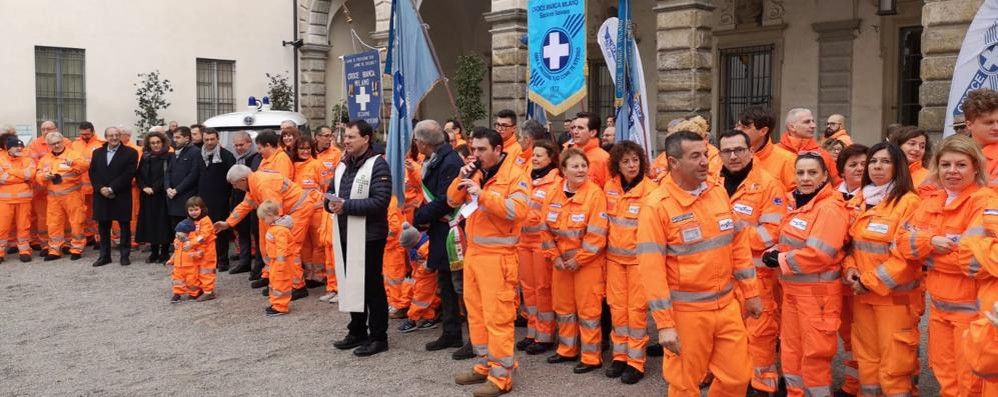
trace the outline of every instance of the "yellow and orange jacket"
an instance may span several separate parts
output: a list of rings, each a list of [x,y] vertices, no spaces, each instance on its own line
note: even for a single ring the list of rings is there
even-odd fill
[[[330,184],[333,183],[336,169],[342,159],[342,151],[334,145],[332,145],[324,151],[316,153],[316,158],[322,165],[319,182],[321,191],[323,192],[327,191]]]
[[[564,183],[553,191],[553,195],[547,206],[543,207],[541,213],[544,219],[541,248],[548,259],[552,261],[560,257],[563,262],[573,259],[581,266],[605,266],[604,250],[607,242],[608,222],[606,210],[606,197],[602,189],[589,179],[579,187],[573,197],[568,198],[563,189]]]
[[[278,147],[278,148],[271,157],[262,157],[261,162],[256,172],[263,171],[275,171],[288,178],[294,180],[294,166],[289,156],[282,148]]]
[[[755,159],[754,166],[758,166],[769,173],[779,181],[784,185],[784,191],[792,191],[796,186],[796,173],[795,169],[796,155],[777,145],[767,141],[765,145],[754,154]]]
[[[11,204],[15,204],[30,203],[33,196],[33,190],[32,186],[36,171],[36,165],[25,149],[22,156],[18,157],[12,156],[7,151],[0,151],[0,202]]]
[[[316,205],[311,195],[291,180],[276,171],[258,171],[251,174],[248,179],[248,189],[243,200],[233,209],[226,221],[229,225],[234,227],[252,211],[265,201],[270,201],[280,204],[279,209],[280,215],[288,215],[308,205]]]
[[[485,182],[477,199],[478,209],[466,219],[465,229],[469,238],[466,257],[473,255],[513,255],[520,236],[522,222],[526,220],[528,214],[529,188],[528,179],[523,170],[516,166],[512,157],[506,155],[502,160],[496,173]],[[457,208],[473,199],[465,189],[457,189],[462,178],[455,178],[447,190],[447,202],[450,207]],[[482,172],[476,172],[472,179],[481,185]]]
[[[72,192],[81,190],[83,183],[83,175],[87,175],[89,164],[83,157],[76,152],[67,148],[60,155],[55,155],[51,152],[42,157],[38,165],[35,179],[38,184],[47,188],[47,192],[56,195],[67,194]],[[59,184],[53,184],[49,181],[45,180],[44,176],[47,171],[53,174],[60,174],[63,181]]]
[[[625,192],[622,186],[620,175],[611,178],[604,187],[606,199],[606,211],[608,219],[608,226],[606,256],[608,261],[624,265],[637,265],[637,234],[638,218],[644,198],[659,187],[653,181],[645,177],[629,190]]]
[[[920,296],[920,283],[923,275],[921,265],[918,261],[911,261],[891,254],[891,246],[904,229],[904,225],[914,214],[922,200],[913,192],[906,193],[895,202],[889,203],[885,200],[876,206],[868,207],[862,190],[846,204],[850,219],[849,235],[851,239],[850,248],[843,262],[843,269],[853,268],[858,270],[861,282],[871,293],[855,296],[857,301],[873,305],[894,305],[912,303]]]
[[[796,208],[792,195],[788,195],[788,212],[781,225],[778,245],[781,274],[781,284],[786,292],[803,296],[824,295],[828,293],[837,293],[834,288],[838,287],[841,292],[841,266],[844,255],[843,249],[848,238],[849,217],[840,193],[827,182],[812,200],[800,208]],[[833,285],[832,290],[822,291],[821,285]]]
[[[960,193],[947,205],[947,191],[937,190],[924,199],[895,240],[894,254],[902,258],[923,263],[928,267],[926,286],[931,302],[937,309],[950,312],[973,313],[978,311],[978,292],[984,279],[991,277],[981,271],[981,262],[972,261],[966,250],[956,250],[947,254],[936,254],[931,243],[932,236],[944,236],[965,247],[965,242],[975,242],[974,237],[984,237],[985,228],[971,224],[973,220],[983,215],[998,196],[992,189],[973,184]]]
[[[782,221],[787,212],[785,191],[782,184],[774,177],[753,162],[753,167],[734,193],[730,198],[731,208],[738,228],[745,230],[750,246],[753,264],[758,267],[765,267],[761,260],[762,253],[777,244]],[[723,176],[721,182],[723,187]]]
[[[539,250],[541,246],[542,236],[542,232],[545,227],[543,209],[550,201],[554,197],[555,189],[562,189],[563,180],[557,168],[553,168],[548,174],[532,181],[531,186],[528,218],[522,223],[521,230],[521,237],[519,243],[519,247],[533,250]]]
[[[734,289],[736,284],[745,299],[759,296],[759,287],[751,257],[748,235],[744,230],[738,230],[729,202],[729,198],[723,187],[715,183],[711,184],[697,197],[679,187],[671,177],[663,180],[661,185],[646,197],[638,218],[637,241],[638,263],[647,296],[649,308],[659,329],[675,327],[674,311],[704,311],[724,308],[735,298]]]
[[[93,156],[93,151],[103,146],[106,142],[101,138],[95,134],[89,142],[84,142],[81,137],[73,141],[70,148],[83,157],[88,168]],[[82,189],[85,195],[89,195],[93,194],[93,189],[88,172],[84,172],[82,176]]]

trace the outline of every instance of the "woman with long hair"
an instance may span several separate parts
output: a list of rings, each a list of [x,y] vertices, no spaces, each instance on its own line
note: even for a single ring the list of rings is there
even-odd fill
[[[314,201],[320,210],[314,211],[310,220],[308,230],[300,248],[303,273],[307,289],[326,285],[325,253],[323,241],[329,239],[324,236],[324,227],[329,217],[321,209],[321,204],[323,200],[321,196],[321,175],[324,167],[322,163],[315,159],[316,147],[314,139],[308,136],[300,136],[295,139],[292,145],[293,149],[289,151],[294,165],[294,182],[298,184],[306,194],[315,196]]]
[[[173,159],[169,151],[170,143],[164,134],[159,132],[152,132],[146,135],[144,142],[143,152],[136,175],[136,184],[140,191],[138,222],[136,229],[136,241],[142,243],[150,243],[151,252],[145,263],[165,263],[169,258],[168,247],[173,241],[174,235],[167,210],[167,198],[164,186],[164,179],[165,173]]]
[[[927,133],[925,130],[912,126],[898,128],[888,139],[891,142],[898,146],[906,156],[910,174],[914,185],[917,189],[921,187],[925,181],[929,173],[928,169],[924,167],[923,162],[931,158],[931,142]]]

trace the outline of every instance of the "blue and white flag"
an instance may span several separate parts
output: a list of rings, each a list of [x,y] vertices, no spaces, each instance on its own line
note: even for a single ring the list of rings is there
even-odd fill
[[[646,94],[647,90],[640,55],[632,36],[628,38],[630,50],[626,52],[630,59],[625,64],[625,84],[622,88],[623,97],[615,118],[617,139],[634,141],[643,147],[649,159],[652,159],[653,146]],[[619,27],[619,18],[613,17],[605,21],[601,26],[597,34],[597,40],[603,54],[609,70],[619,70],[622,61],[617,40]],[[610,73],[617,87],[621,86],[617,73]]]
[[[345,86],[347,87],[347,96],[348,112],[350,120],[363,119],[375,129],[379,129],[380,123],[381,98],[382,88],[381,74],[379,73],[380,59],[378,50],[374,50],[356,54],[344,55]]]
[[[390,22],[388,50],[386,59],[385,72],[393,77],[393,102],[387,139],[387,159],[392,175],[393,193],[397,198],[400,208],[404,202],[404,189],[405,161],[412,139],[412,118],[419,103],[441,78],[441,74],[439,70],[421,20],[411,0],[393,0]]]
[[[967,32],[954,68],[944,127],[944,137],[954,134],[953,123],[954,116],[963,114],[962,105],[967,93],[976,89],[985,88],[998,91],[998,1],[984,1],[981,5]]]
[[[528,84],[528,98],[554,115],[561,114],[584,98],[586,93],[586,26],[585,0],[530,0],[528,8],[528,46],[530,77]]]

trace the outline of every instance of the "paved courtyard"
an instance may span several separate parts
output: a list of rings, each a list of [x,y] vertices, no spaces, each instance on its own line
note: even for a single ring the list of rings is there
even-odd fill
[[[171,305],[169,271],[163,265],[142,263],[145,255],[135,255],[131,267],[122,267],[115,263],[97,269],[89,266],[97,254],[90,249],[83,260],[21,263],[15,257],[0,265],[0,290],[4,294],[0,327],[0,395],[279,395],[414,395],[447,396],[470,395],[471,388],[453,385],[452,374],[469,368],[471,361],[453,361],[449,351],[425,352],[422,346],[439,335],[439,329],[401,335],[396,329],[400,319],[390,323],[390,352],[363,359],[333,348],[330,344],[344,335],[348,315],[336,311],[336,306],[317,301],[320,289],[313,289],[310,297],[292,303],[292,314],[271,319],[262,315],[267,300],[249,287],[245,275],[219,274],[217,301]],[[513,395],[530,396],[644,396],[665,394],[666,386],[661,377],[661,358],[650,358],[646,379],[631,387],[604,376],[602,371],[581,375],[572,374],[570,364],[549,365],[542,356],[518,355],[520,365]],[[932,376],[921,376],[922,395],[939,395]],[[841,365],[836,365],[836,380],[841,376]],[[518,329],[518,339],[525,329]]]

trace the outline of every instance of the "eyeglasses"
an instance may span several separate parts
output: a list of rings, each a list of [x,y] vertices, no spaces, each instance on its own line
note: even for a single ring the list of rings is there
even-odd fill
[[[494,123],[493,126],[497,129],[504,129],[514,127],[515,125],[510,124]]]
[[[720,150],[720,154],[723,156],[731,156],[733,153],[737,156],[741,156],[745,154],[748,150],[748,148],[744,147],[738,147],[740,148],[730,149],[726,149]]]
[[[826,125],[838,125],[842,123],[836,122],[827,122]]]

